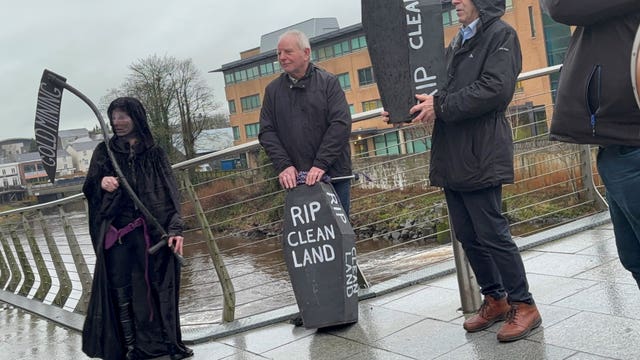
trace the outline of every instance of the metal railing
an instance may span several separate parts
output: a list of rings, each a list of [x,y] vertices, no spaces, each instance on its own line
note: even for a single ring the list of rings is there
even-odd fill
[[[284,192],[278,185],[277,178],[257,140],[173,165],[181,185],[183,216],[187,225],[185,252],[186,264],[183,268],[181,294],[181,324],[187,327],[215,324],[262,313],[295,303],[282,253],[281,233]],[[397,128],[389,128],[354,140],[353,166],[358,178],[352,185],[351,220],[356,233],[359,267],[373,285],[452,259],[451,235],[446,204],[441,190],[430,186],[428,178],[430,138],[429,130],[421,125],[410,125]],[[607,207],[599,193],[603,190],[591,158],[591,147],[547,141],[552,104],[548,75],[559,71],[559,66],[522,74],[519,79],[529,88],[540,88],[540,92],[516,93],[509,115],[513,121],[516,183],[504,187],[504,212],[509,219],[514,237],[522,237],[602,211]],[[86,310],[95,258],[88,233],[84,196],[79,194],[61,200],[0,213],[0,289],[80,314]],[[354,129],[360,121],[377,117],[381,113],[378,109],[353,116]],[[216,164],[231,158],[243,166],[224,171]],[[195,171],[203,164],[209,164],[216,170],[205,172]]]

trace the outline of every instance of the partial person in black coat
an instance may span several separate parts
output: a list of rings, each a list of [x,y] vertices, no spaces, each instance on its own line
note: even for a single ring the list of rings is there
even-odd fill
[[[143,215],[118,179],[104,142],[95,149],[83,188],[89,207],[89,231],[96,255],[96,262],[91,296],[83,331],[83,350],[88,356],[106,359],[145,359],[168,355],[173,359],[182,359],[193,355],[192,351],[182,343],[178,308],[180,280],[180,266],[171,251],[182,254],[183,240],[183,223],[180,213],[178,188],[165,152],[155,144],[147,122],[146,112],[140,101],[134,98],[126,97],[113,100],[108,109],[108,115],[114,135],[108,143],[126,179],[142,202],[163,227],[168,236],[168,245],[152,256],[146,251],[161,239],[161,233]]]
[[[564,142],[599,145],[597,168],[606,189],[606,196],[613,225],[619,258],[624,267],[630,272],[640,289],[640,193],[636,191],[640,185],[640,109],[634,95],[631,73],[631,59],[635,37],[640,25],[640,0],[541,0],[542,7],[555,21],[575,27],[565,56],[558,86],[556,104],[550,130],[550,139]]]

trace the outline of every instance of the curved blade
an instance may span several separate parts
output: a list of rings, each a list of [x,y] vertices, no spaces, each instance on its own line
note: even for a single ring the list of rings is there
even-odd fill
[[[58,135],[61,101],[64,88],[59,84],[67,82],[65,78],[45,69],[42,76],[38,93],[34,128],[37,148],[42,160],[43,165],[51,182],[54,184],[57,164],[57,153]]]

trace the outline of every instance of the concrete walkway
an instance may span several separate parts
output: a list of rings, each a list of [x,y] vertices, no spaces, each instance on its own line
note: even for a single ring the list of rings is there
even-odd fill
[[[497,324],[485,331],[468,335],[461,326],[464,318],[459,311],[460,302],[455,275],[449,275],[360,302],[360,319],[357,324],[334,331],[320,332],[293,326],[286,321],[206,342],[190,345],[195,351],[194,359],[350,359],[354,360],[451,359],[640,359],[640,290],[631,276],[619,263],[611,223],[606,224],[522,251],[532,291],[543,318],[543,324],[526,339],[504,345],[496,340]],[[6,304],[0,304],[0,359],[87,359],[80,350],[81,334]]]

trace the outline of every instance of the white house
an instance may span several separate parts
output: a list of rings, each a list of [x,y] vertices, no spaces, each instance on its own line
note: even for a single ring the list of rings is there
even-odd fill
[[[91,158],[94,150],[97,145],[103,141],[97,140],[93,140],[91,141],[76,142],[69,145],[66,150],[71,156],[73,160],[73,164],[78,172],[86,173],[89,167]]]
[[[4,163],[0,164],[0,189],[5,189],[22,185],[19,170],[19,166],[17,162],[13,162],[11,163]]]

